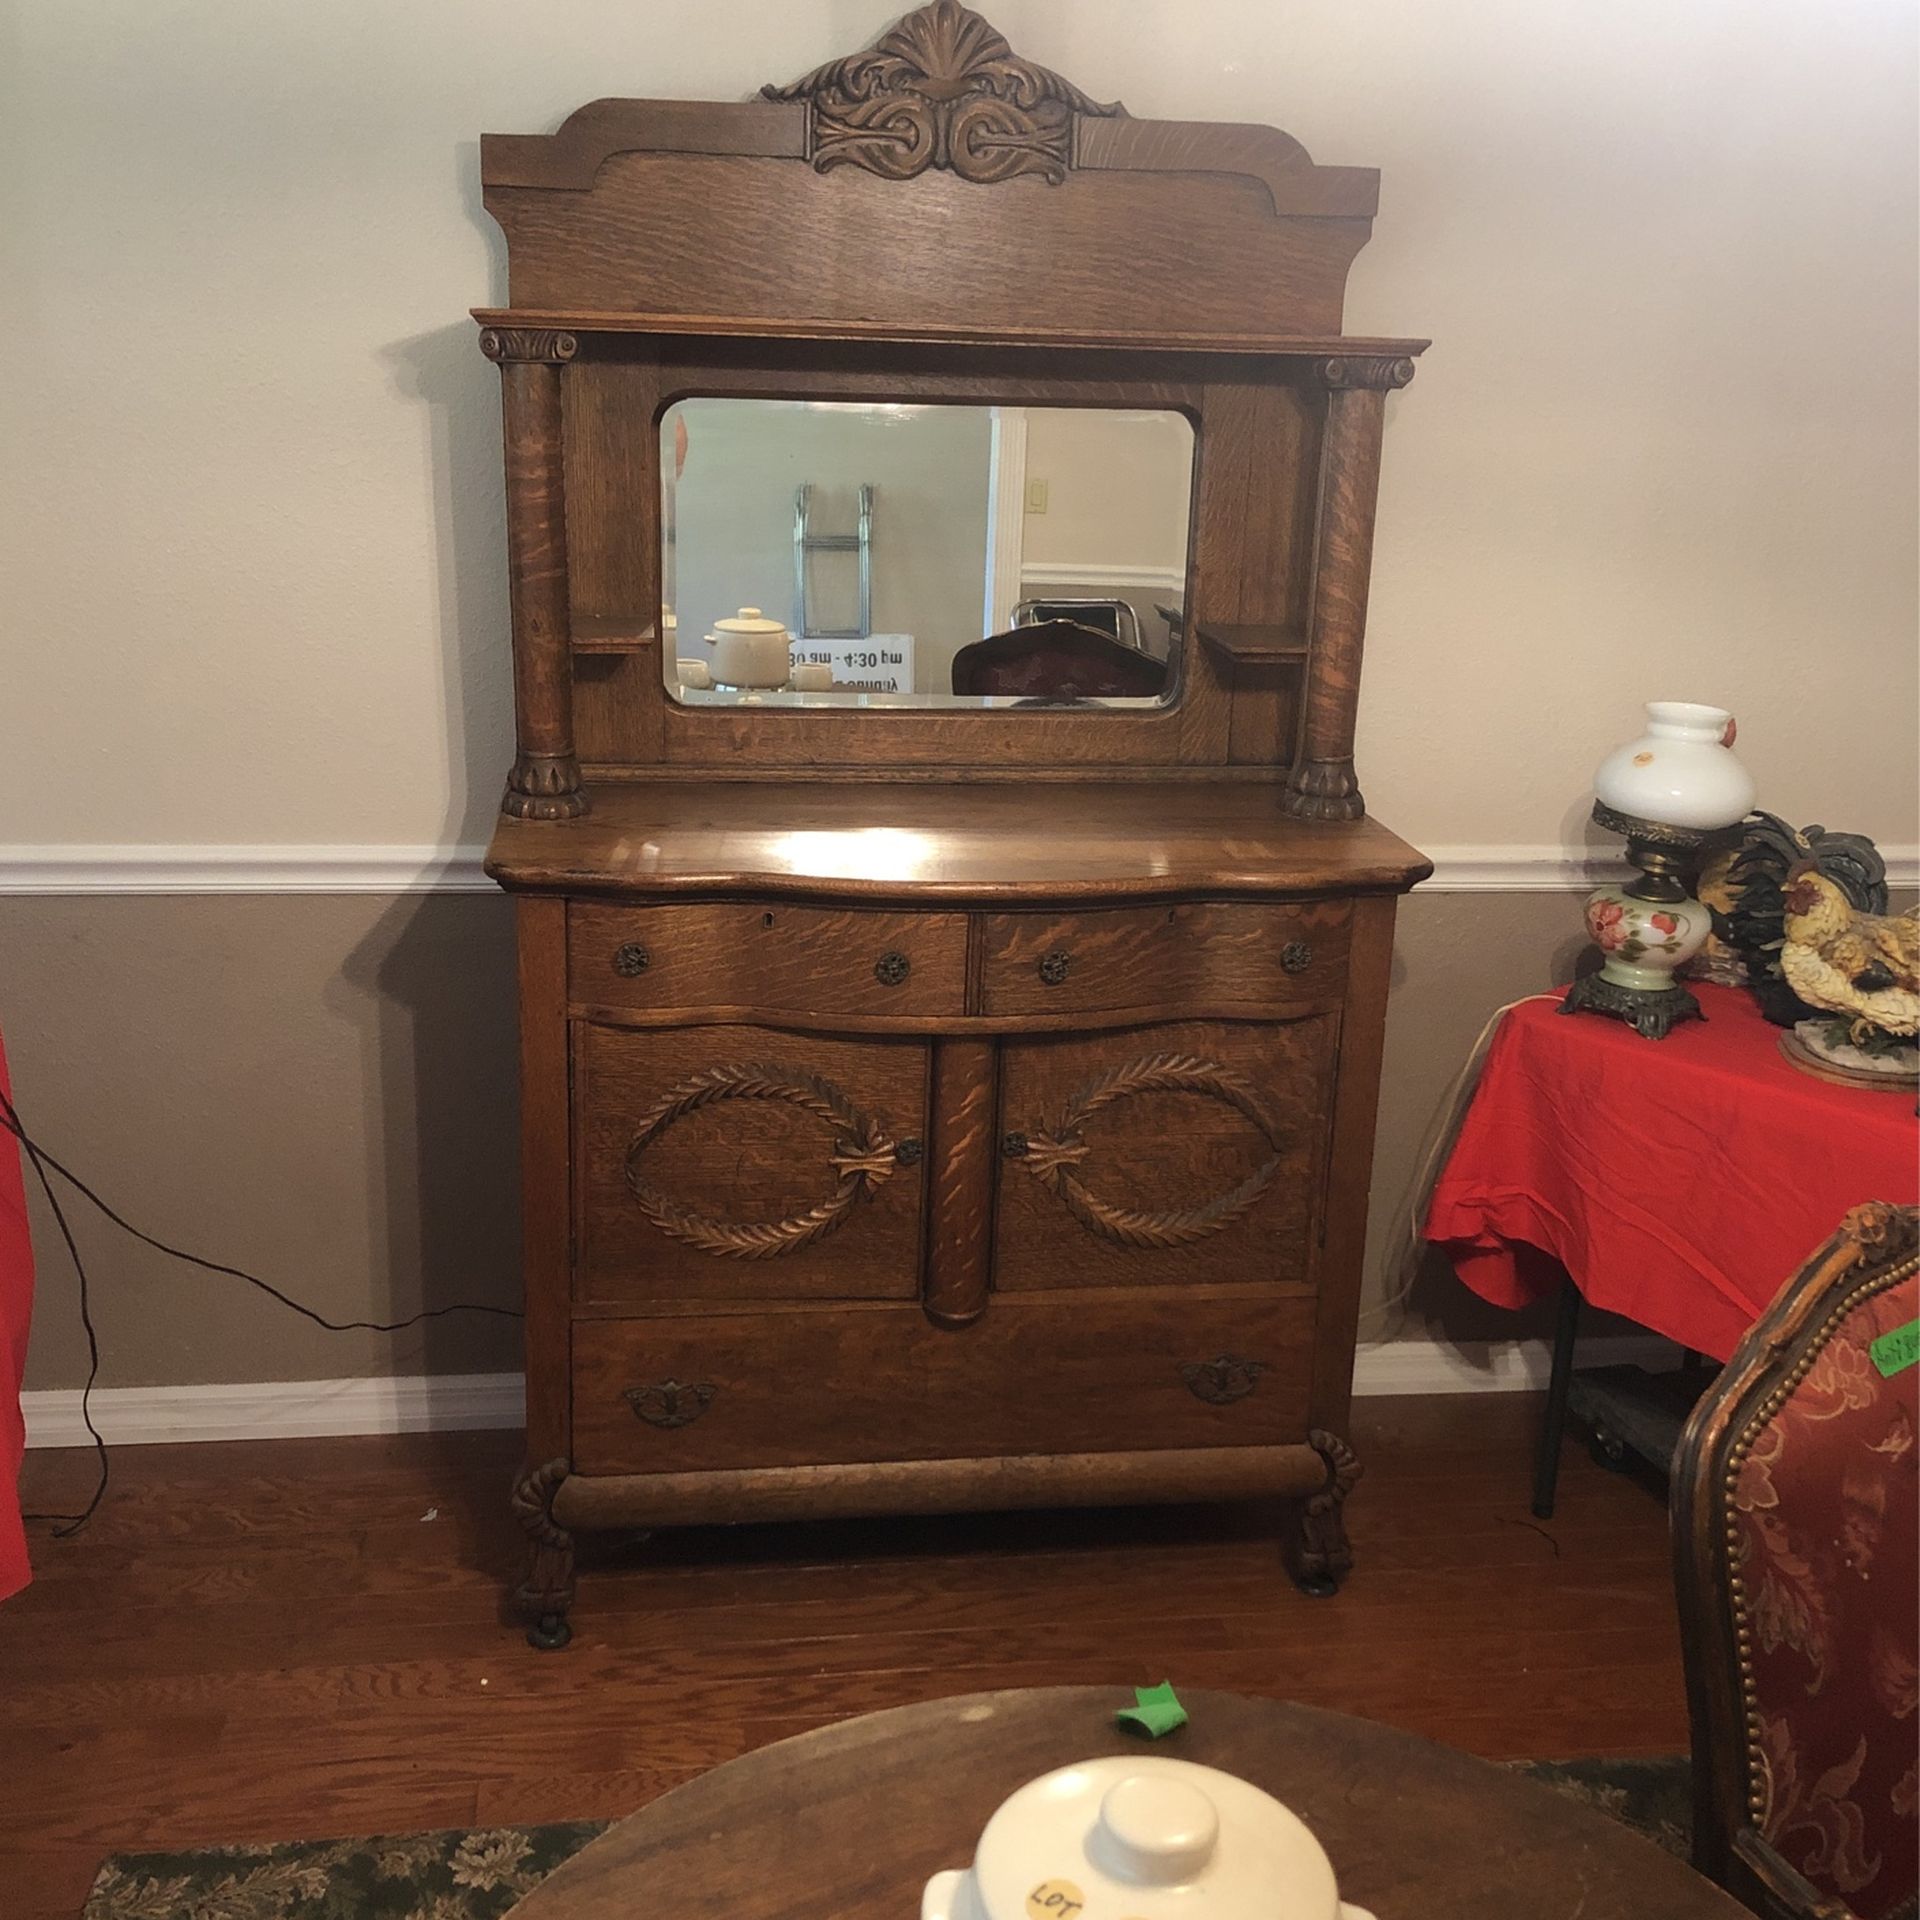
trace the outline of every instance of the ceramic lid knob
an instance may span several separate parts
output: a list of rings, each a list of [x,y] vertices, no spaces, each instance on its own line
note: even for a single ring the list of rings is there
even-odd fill
[[[1192,1878],[1212,1859],[1219,1837],[1219,1818],[1214,1804],[1202,1790],[1184,1781],[1145,1775],[1132,1775],[1115,1782],[1102,1799],[1095,1844],[1103,1862],[1115,1877],[1143,1886],[1174,1886]]]

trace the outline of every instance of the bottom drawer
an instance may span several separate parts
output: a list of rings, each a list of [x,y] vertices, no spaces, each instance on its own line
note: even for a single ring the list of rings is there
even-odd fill
[[[1286,1443],[1304,1440],[1314,1314],[1311,1298],[1181,1293],[1081,1304],[996,1301],[979,1321],[957,1332],[935,1328],[917,1307],[884,1306],[575,1323],[573,1330],[573,1466],[581,1474],[672,1472],[882,1461]]]

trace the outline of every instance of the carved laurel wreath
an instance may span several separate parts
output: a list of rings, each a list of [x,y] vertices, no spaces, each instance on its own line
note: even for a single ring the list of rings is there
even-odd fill
[[[704,1252],[732,1259],[762,1259],[797,1251],[834,1231],[862,1198],[890,1178],[899,1164],[899,1148],[880,1122],[860,1112],[840,1087],[813,1075],[768,1064],[741,1063],[716,1066],[689,1077],[668,1090],[642,1119],[625,1157],[625,1178],[642,1211],[663,1232]],[[838,1131],[828,1164],[838,1179],[832,1196],[804,1212],[770,1223],[719,1221],[682,1206],[641,1177],[638,1165],[649,1146],[678,1121],[705,1107],[726,1100],[760,1100],[786,1103],[830,1121]]]
[[[1170,1052],[1142,1056],[1090,1082],[1070,1098],[1051,1132],[1028,1134],[1020,1160],[1030,1173],[1059,1198],[1088,1229],[1122,1247],[1167,1248],[1189,1244],[1221,1230],[1250,1209],[1271,1184],[1279,1168],[1280,1136],[1250,1084],[1225,1064]],[[1274,1151],[1237,1185],[1195,1208],[1142,1211],[1116,1206],[1091,1193],[1073,1172],[1089,1155],[1083,1127],[1095,1114],[1117,1101],[1152,1092],[1186,1093],[1214,1099],[1233,1108],[1251,1122]]]
[[[996,28],[956,0],[934,0],[902,20],[871,49],[824,65],[792,85],[763,87],[767,99],[810,103],[813,163],[820,171],[851,163],[888,179],[909,179],[931,168],[949,169],[967,181],[989,184],[1036,172],[1057,185],[1071,166],[1074,113],[1116,118],[1126,111],[1119,103],[1101,104],[1048,68],[1020,59]]]

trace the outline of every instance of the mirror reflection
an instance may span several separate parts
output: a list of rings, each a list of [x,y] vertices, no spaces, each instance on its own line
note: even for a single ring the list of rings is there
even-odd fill
[[[1173,411],[691,398],[672,405],[662,420],[664,671],[668,692],[686,703],[808,707],[1155,706],[1170,697],[1185,589],[1194,442],[1190,421]]]

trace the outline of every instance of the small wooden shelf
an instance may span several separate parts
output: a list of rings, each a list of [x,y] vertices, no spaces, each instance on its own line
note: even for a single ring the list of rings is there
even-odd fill
[[[1216,653],[1237,663],[1260,664],[1300,663],[1306,659],[1308,651],[1307,635],[1301,626],[1277,623],[1230,624],[1206,622],[1197,625],[1196,630],[1202,642]]]
[[[652,650],[658,642],[655,624],[624,616],[595,616],[575,613],[571,621],[571,646],[574,653],[597,654],[636,654]]]
[[[1322,333],[1294,334],[1106,325],[1079,330],[1057,326],[975,325],[959,320],[935,325],[852,317],[814,320],[780,317],[529,307],[471,309],[472,317],[483,328],[554,330],[576,334],[634,335],[705,340],[727,337],[819,341],[855,341],[908,345],[1122,349],[1184,353],[1211,352],[1306,359],[1416,357],[1431,343],[1427,340]]]

